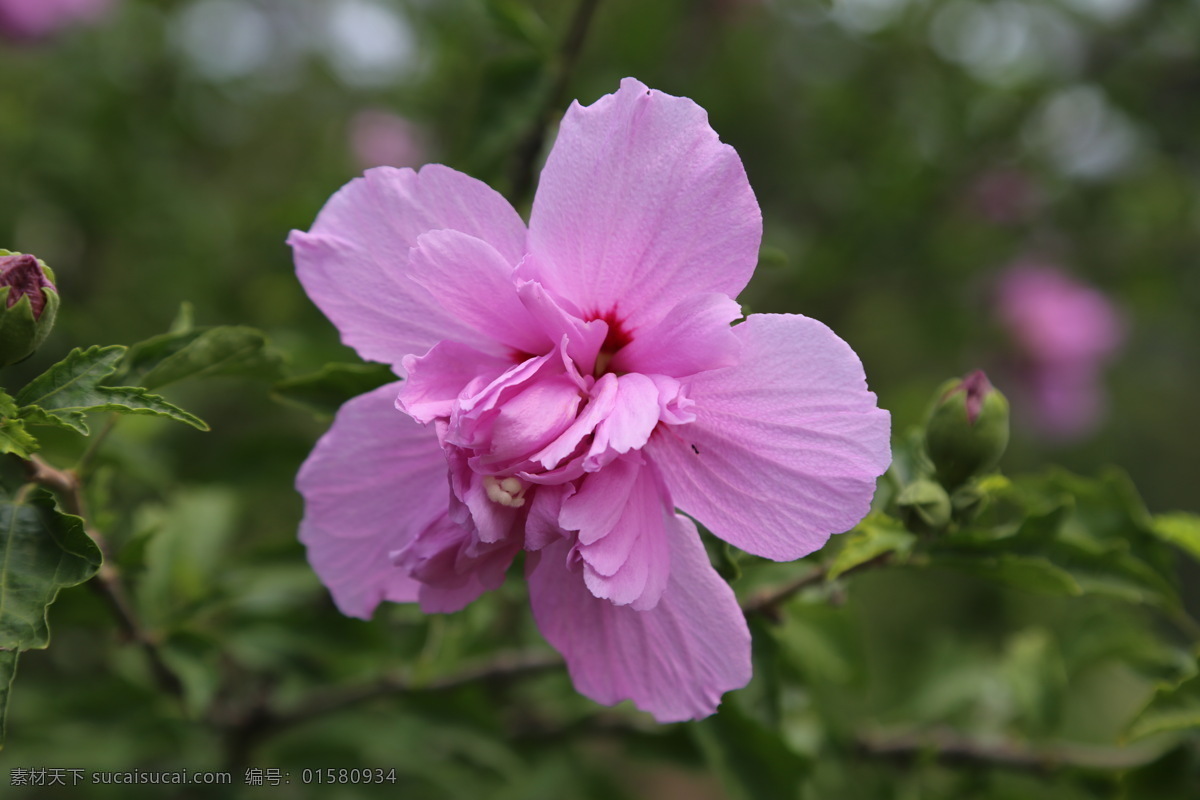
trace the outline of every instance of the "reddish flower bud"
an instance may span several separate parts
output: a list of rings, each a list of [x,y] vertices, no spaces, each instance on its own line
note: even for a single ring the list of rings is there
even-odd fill
[[[52,279],[53,273],[33,255],[13,254],[0,249],[0,366],[11,364],[23,359],[41,345],[53,326],[59,302],[57,290]]]
[[[6,307],[11,308],[23,297],[29,297],[32,312],[35,319],[40,319],[45,308],[46,297],[42,289],[48,289],[57,292],[56,288],[46,275],[37,258],[27,254],[0,255],[0,287],[9,287],[6,303]]]

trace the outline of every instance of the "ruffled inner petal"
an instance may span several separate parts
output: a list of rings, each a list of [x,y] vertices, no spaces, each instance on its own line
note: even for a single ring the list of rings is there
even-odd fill
[[[452,341],[442,341],[422,357],[408,356],[402,361],[406,377],[396,399],[396,406],[420,422],[428,424],[438,418],[449,418],[460,396],[471,393],[472,386],[477,391],[497,378],[512,365],[510,361]]]

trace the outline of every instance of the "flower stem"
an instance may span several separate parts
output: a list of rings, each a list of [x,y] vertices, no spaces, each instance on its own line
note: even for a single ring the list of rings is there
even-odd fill
[[[773,620],[778,620],[781,604],[803,590],[827,582],[828,566],[822,566],[785,584],[763,590],[743,601],[741,605],[743,612],[761,614]],[[842,576],[885,565],[891,561],[892,553],[888,552],[843,571]]]
[[[113,614],[124,636],[141,647],[158,687],[177,698],[183,698],[184,690],[181,682],[162,657],[157,639],[145,628],[125,586],[123,578],[115,562],[113,551],[106,537],[89,522],[80,479],[75,470],[59,470],[38,456],[34,455],[25,463],[31,482],[46,488],[56,495],[64,510],[83,519],[85,531],[100,551],[103,559],[95,579],[87,582],[106,602]]]

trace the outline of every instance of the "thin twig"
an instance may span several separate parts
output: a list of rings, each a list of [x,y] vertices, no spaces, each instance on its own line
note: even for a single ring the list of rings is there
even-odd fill
[[[309,698],[290,711],[275,713],[270,721],[272,727],[289,727],[382,697],[415,692],[434,692],[451,690],[476,682],[493,682],[528,676],[560,668],[564,665],[561,657],[552,653],[534,653],[530,654],[508,654],[454,674],[419,684],[403,677],[386,677],[366,686],[354,687]]]
[[[1122,747],[1059,742],[1038,745],[1012,740],[986,742],[969,739],[950,729],[892,734],[865,734],[858,737],[856,748],[863,755],[907,763],[930,757],[942,763],[969,766],[983,766],[1046,773],[1063,768],[1115,771],[1130,769],[1152,762],[1162,755],[1163,747],[1161,743],[1136,744]]]
[[[554,120],[557,111],[565,101],[572,73],[581,53],[591,22],[600,0],[580,0],[556,59],[551,87],[547,93],[542,107],[534,118],[533,124],[517,146],[511,181],[512,189],[509,197],[517,206],[529,195],[535,176],[536,161],[543,148],[548,130]]]
[[[827,566],[822,566],[790,582],[763,590],[748,598],[741,604],[744,613],[759,613],[771,619],[777,619],[779,615],[779,605],[803,590],[826,582],[829,570]],[[892,560],[893,554],[888,552],[863,562],[841,573],[844,576],[887,564]]]
[[[160,651],[158,640],[145,628],[135,607],[130,598],[106,537],[89,522],[81,484],[77,473],[72,470],[59,470],[35,454],[25,464],[31,481],[55,493],[66,511],[83,519],[85,531],[101,552],[102,562],[95,579],[87,583],[108,603],[124,636],[129,640],[137,643],[144,653],[157,684],[171,695],[182,699],[184,692],[182,683],[165,662]]]
[[[249,758],[256,745],[264,739],[287,729],[385,697],[416,693],[427,693],[451,690],[476,682],[487,683],[517,679],[561,668],[563,664],[561,657],[552,653],[519,653],[504,655],[454,674],[426,682],[416,682],[404,677],[386,677],[365,685],[318,693],[284,710],[275,710],[265,699],[241,711],[233,719],[215,720],[217,725],[225,729],[227,766],[238,767]]]

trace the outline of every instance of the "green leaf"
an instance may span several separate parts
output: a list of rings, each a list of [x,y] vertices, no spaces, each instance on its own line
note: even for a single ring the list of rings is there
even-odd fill
[[[864,680],[867,660],[860,634],[854,627],[843,610],[819,603],[794,604],[780,624],[772,626],[781,650],[780,659],[802,671],[807,686],[818,687],[827,684],[854,684]]]
[[[36,439],[26,431],[23,420],[17,418],[18,408],[12,397],[0,389],[0,454],[11,453],[22,458],[27,458],[39,447]]]
[[[1183,512],[1174,512],[1165,514],[1156,515],[1153,519],[1152,530],[1157,537],[1182,549],[1195,559],[1200,560],[1200,515]]]
[[[933,468],[924,449],[924,431],[920,428],[911,428],[902,436],[898,437],[893,447],[893,459],[887,474],[897,487],[901,488],[916,480],[929,477],[933,474]]]
[[[775,630],[776,626],[762,615],[748,615],[747,624],[751,632],[752,657],[752,678],[745,688],[739,691],[739,702],[748,715],[773,730],[779,728],[783,719],[782,697],[785,678],[783,674],[784,654]]]
[[[949,569],[969,574],[1031,592],[1056,595],[1081,595],[1084,590],[1072,574],[1044,558],[1036,556],[1006,555],[988,557],[976,556],[932,555],[929,561],[930,566]]]
[[[709,763],[725,784],[732,796],[744,800],[785,800],[798,797],[801,783],[808,771],[808,762],[789,747],[780,734],[757,722],[743,712],[731,698],[726,698],[716,714],[693,725],[691,729]]]
[[[916,536],[906,530],[900,522],[884,514],[875,512],[869,515],[850,533],[844,537],[842,547],[828,569],[827,580],[833,580],[846,572],[883,555],[893,553],[902,559],[910,553],[916,541]]]
[[[41,489],[33,491],[25,502],[0,501],[0,649],[11,650],[39,649],[48,646],[49,634],[46,618],[49,605],[53,603],[60,589],[76,585],[92,577],[101,565],[101,553],[85,531],[82,519],[58,512],[50,494]]]
[[[1030,627],[1016,633],[1008,641],[1002,664],[1002,672],[1015,706],[1025,726],[1043,735],[1051,733],[1061,718],[1068,679],[1057,640],[1053,632],[1040,627]]]
[[[1193,676],[1175,685],[1163,685],[1134,721],[1129,731],[1129,738],[1136,739],[1163,732],[1200,729],[1200,673]]]
[[[132,346],[119,373],[112,379],[154,389],[186,379],[222,376],[241,376],[275,381],[282,372],[282,356],[269,346],[266,335],[253,328],[238,326],[220,326],[207,328],[178,330],[147,339]],[[189,319],[176,320],[175,328],[191,324]]]
[[[180,308],[168,331],[168,334],[182,334],[192,331],[194,327],[194,310],[192,305],[188,300],[181,303]]]
[[[15,649],[0,649],[0,749],[2,749],[5,741],[7,711],[12,683],[15,676],[19,651]]]
[[[144,506],[138,511],[137,524],[140,529],[151,531],[145,550],[145,571],[137,589],[145,618],[156,627],[167,627],[183,619],[197,606],[221,597],[222,565],[227,562],[226,549],[234,533],[238,515],[237,496],[227,487],[183,488],[175,492],[166,506]]]
[[[539,15],[525,4],[514,0],[487,0],[486,7],[490,15],[500,29],[512,38],[542,50],[552,50],[554,40],[550,29]]]
[[[1177,608],[1179,602],[1177,589],[1155,569],[1130,552],[1125,542],[1101,544],[1081,539],[1065,538],[1046,547],[1047,554],[1054,564],[1070,573],[1085,593],[1107,595],[1130,602]]]
[[[184,691],[184,701],[187,712],[194,719],[199,719],[205,710],[210,707],[218,690],[222,672],[220,661],[221,649],[217,641],[196,632],[180,631],[163,640],[161,651],[164,660],[170,669],[179,679]]]
[[[733,583],[741,577],[742,572],[737,559],[737,554],[732,546],[722,540],[715,540],[710,550],[710,557],[717,572],[726,582]]]
[[[199,418],[140,387],[116,387],[100,385],[114,370],[125,354],[127,348],[115,345],[106,347],[94,346],[84,350],[76,348],[64,359],[30,382],[16,397],[22,419],[32,424],[46,424],[70,428],[83,435],[89,435],[84,413],[94,411],[160,416],[174,419],[201,430],[208,430],[208,426]]]
[[[275,384],[271,392],[275,398],[304,408],[320,417],[331,418],[345,401],[396,380],[397,376],[383,364],[354,364],[330,363],[313,373],[286,379]]]
[[[118,345],[106,346],[93,346],[84,350],[77,348],[71,351],[67,357],[27,384],[14,398],[18,406],[37,405],[49,410],[73,404],[75,396],[93,389],[107,376],[113,372],[126,351],[125,347]]]
[[[1089,478],[1054,469],[1043,475],[1019,479],[1006,486],[980,484],[986,499],[982,512],[966,527],[931,542],[934,558],[942,557],[960,565],[975,556],[1024,559],[1016,569],[1027,574],[1018,581],[1044,582],[1044,592],[1070,588],[1072,593],[1107,595],[1128,602],[1175,608],[1179,602],[1169,550],[1152,530],[1152,520],[1126,476],[1112,469],[1097,478]],[[1014,582],[998,573],[995,561],[976,568],[982,574],[992,573],[1008,583]],[[999,564],[1000,573],[1012,573],[1014,562]],[[1068,574],[1074,586],[1061,580],[1061,573]],[[1047,563],[1057,570],[1058,576],[1046,570]]]

